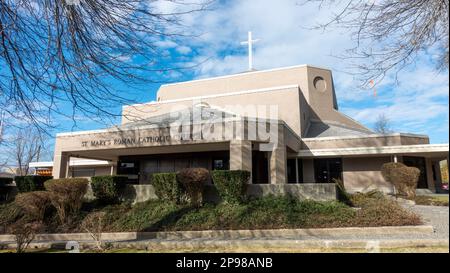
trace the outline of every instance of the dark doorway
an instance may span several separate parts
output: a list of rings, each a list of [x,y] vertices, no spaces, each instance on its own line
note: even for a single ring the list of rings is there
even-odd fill
[[[269,182],[269,178],[268,161],[267,152],[256,151],[252,151],[252,183],[255,184],[268,184]]]
[[[340,158],[328,158],[326,159],[314,159],[314,163],[315,179],[316,183],[334,183],[333,179],[341,179],[342,181],[342,159]]]
[[[294,159],[288,159],[287,162],[287,175],[288,183],[297,183],[297,173],[296,160]]]
[[[425,158],[421,157],[409,157],[405,156],[404,158],[403,156],[403,162],[406,166],[419,168],[418,169],[420,170],[420,174],[418,182],[417,188],[422,189],[427,189],[428,187],[427,178],[426,165]]]

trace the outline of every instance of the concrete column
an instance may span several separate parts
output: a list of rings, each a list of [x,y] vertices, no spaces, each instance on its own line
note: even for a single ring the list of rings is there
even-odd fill
[[[252,172],[252,145],[251,141],[245,140],[231,140],[230,143],[230,170],[246,170]]]
[[[111,173],[109,174],[113,175],[116,175],[117,171],[117,167],[116,163],[113,163],[111,166]]]
[[[440,161],[438,160],[433,163],[435,171],[436,176],[436,180],[435,184],[436,192],[440,192],[442,188],[442,177],[440,165]]]
[[[53,178],[55,179],[64,178],[68,177],[69,165],[70,156],[66,154],[60,152],[56,152],[54,156],[54,163],[52,171]]]
[[[430,158],[425,158],[426,176],[428,188],[429,190],[433,191],[437,190],[435,188],[435,182],[433,178],[433,163]]]
[[[273,184],[286,184],[287,170],[287,155],[286,148],[284,147],[276,147],[270,154],[270,183]]]

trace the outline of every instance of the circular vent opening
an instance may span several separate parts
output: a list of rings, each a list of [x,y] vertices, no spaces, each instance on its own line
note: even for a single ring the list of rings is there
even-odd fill
[[[313,84],[316,90],[321,92],[325,92],[327,88],[327,84],[325,80],[322,77],[318,76],[314,78]]]

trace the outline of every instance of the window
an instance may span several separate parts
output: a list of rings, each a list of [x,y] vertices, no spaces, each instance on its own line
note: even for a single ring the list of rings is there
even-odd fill
[[[139,161],[125,160],[127,161],[119,161],[118,163],[118,167],[117,174],[120,175],[124,175],[128,177],[128,179],[127,183],[132,184],[139,184],[139,176],[140,172]]]
[[[229,161],[225,159],[221,158],[216,158],[218,159],[213,159],[213,164],[212,169],[215,170],[228,170],[229,168]]]
[[[294,159],[288,159],[287,162],[287,174],[288,183],[303,183],[303,164],[302,159],[296,158],[298,159],[292,158]]]
[[[122,175],[131,174],[138,174],[139,172],[139,162],[135,161],[120,161],[118,164],[118,174],[124,174]]]
[[[329,158],[327,159],[315,159],[314,161],[315,179],[316,183],[333,183],[333,179],[341,179],[342,181],[342,160],[339,158]]]
[[[95,169],[86,169],[74,168],[72,171],[72,177],[74,178],[81,177],[85,178],[86,177],[91,177],[95,176]]]

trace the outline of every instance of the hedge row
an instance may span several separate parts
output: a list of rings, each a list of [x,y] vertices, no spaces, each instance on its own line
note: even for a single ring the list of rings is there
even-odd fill
[[[65,224],[69,223],[74,219],[78,217],[83,201],[85,195],[87,191],[88,181],[87,179],[79,178],[69,178],[65,179],[52,179],[45,181],[43,190],[24,192],[19,193],[16,197],[14,202],[22,209],[28,221],[36,221],[41,224],[45,220],[45,216],[48,211],[48,208],[53,207],[61,224]]]
[[[12,178],[4,177],[0,177],[0,187],[2,187],[6,185],[10,184],[14,181],[13,180]]]
[[[227,171],[223,170],[212,171],[212,178],[219,194],[223,201],[229,203],[240,203],[245,201],[246,193],[248,182],[250,178],[250,172],[246,171],[238,170]]]
[[[94,195],[100,203],[109,204],[115,203],[119,201],[120,194],[121,190],[125,187],[127,180],[127,176],[120,176],[116,175],[112,176],[108,175],[109,176],[96,176],[91,178],[91,185]]]
[[[53,178],[52,176],[33,176],[29,175],[31,176],[17,176],[14,178],[18,191],[21,193],[27,192],[44,190],[44,182]]]
[[[163,173],[153,174],[152,179],[152,184],[155,189],[155,193],[159,199],[177,203],[181,202],[184,196],[188,196],[191,204],[197,206],[202,203],[202,199],[203,187],[209,176],[208,170],[200,168],[192,168],[188,169],[184,169],[177,173]],[[242,203],[245,199],[247,186],[250,176],[250,172],[241,170],[235,170],[231,171],[227,170],[216,170],[211,172],[211,176],[218,192],[223,201],[227,203]]]

